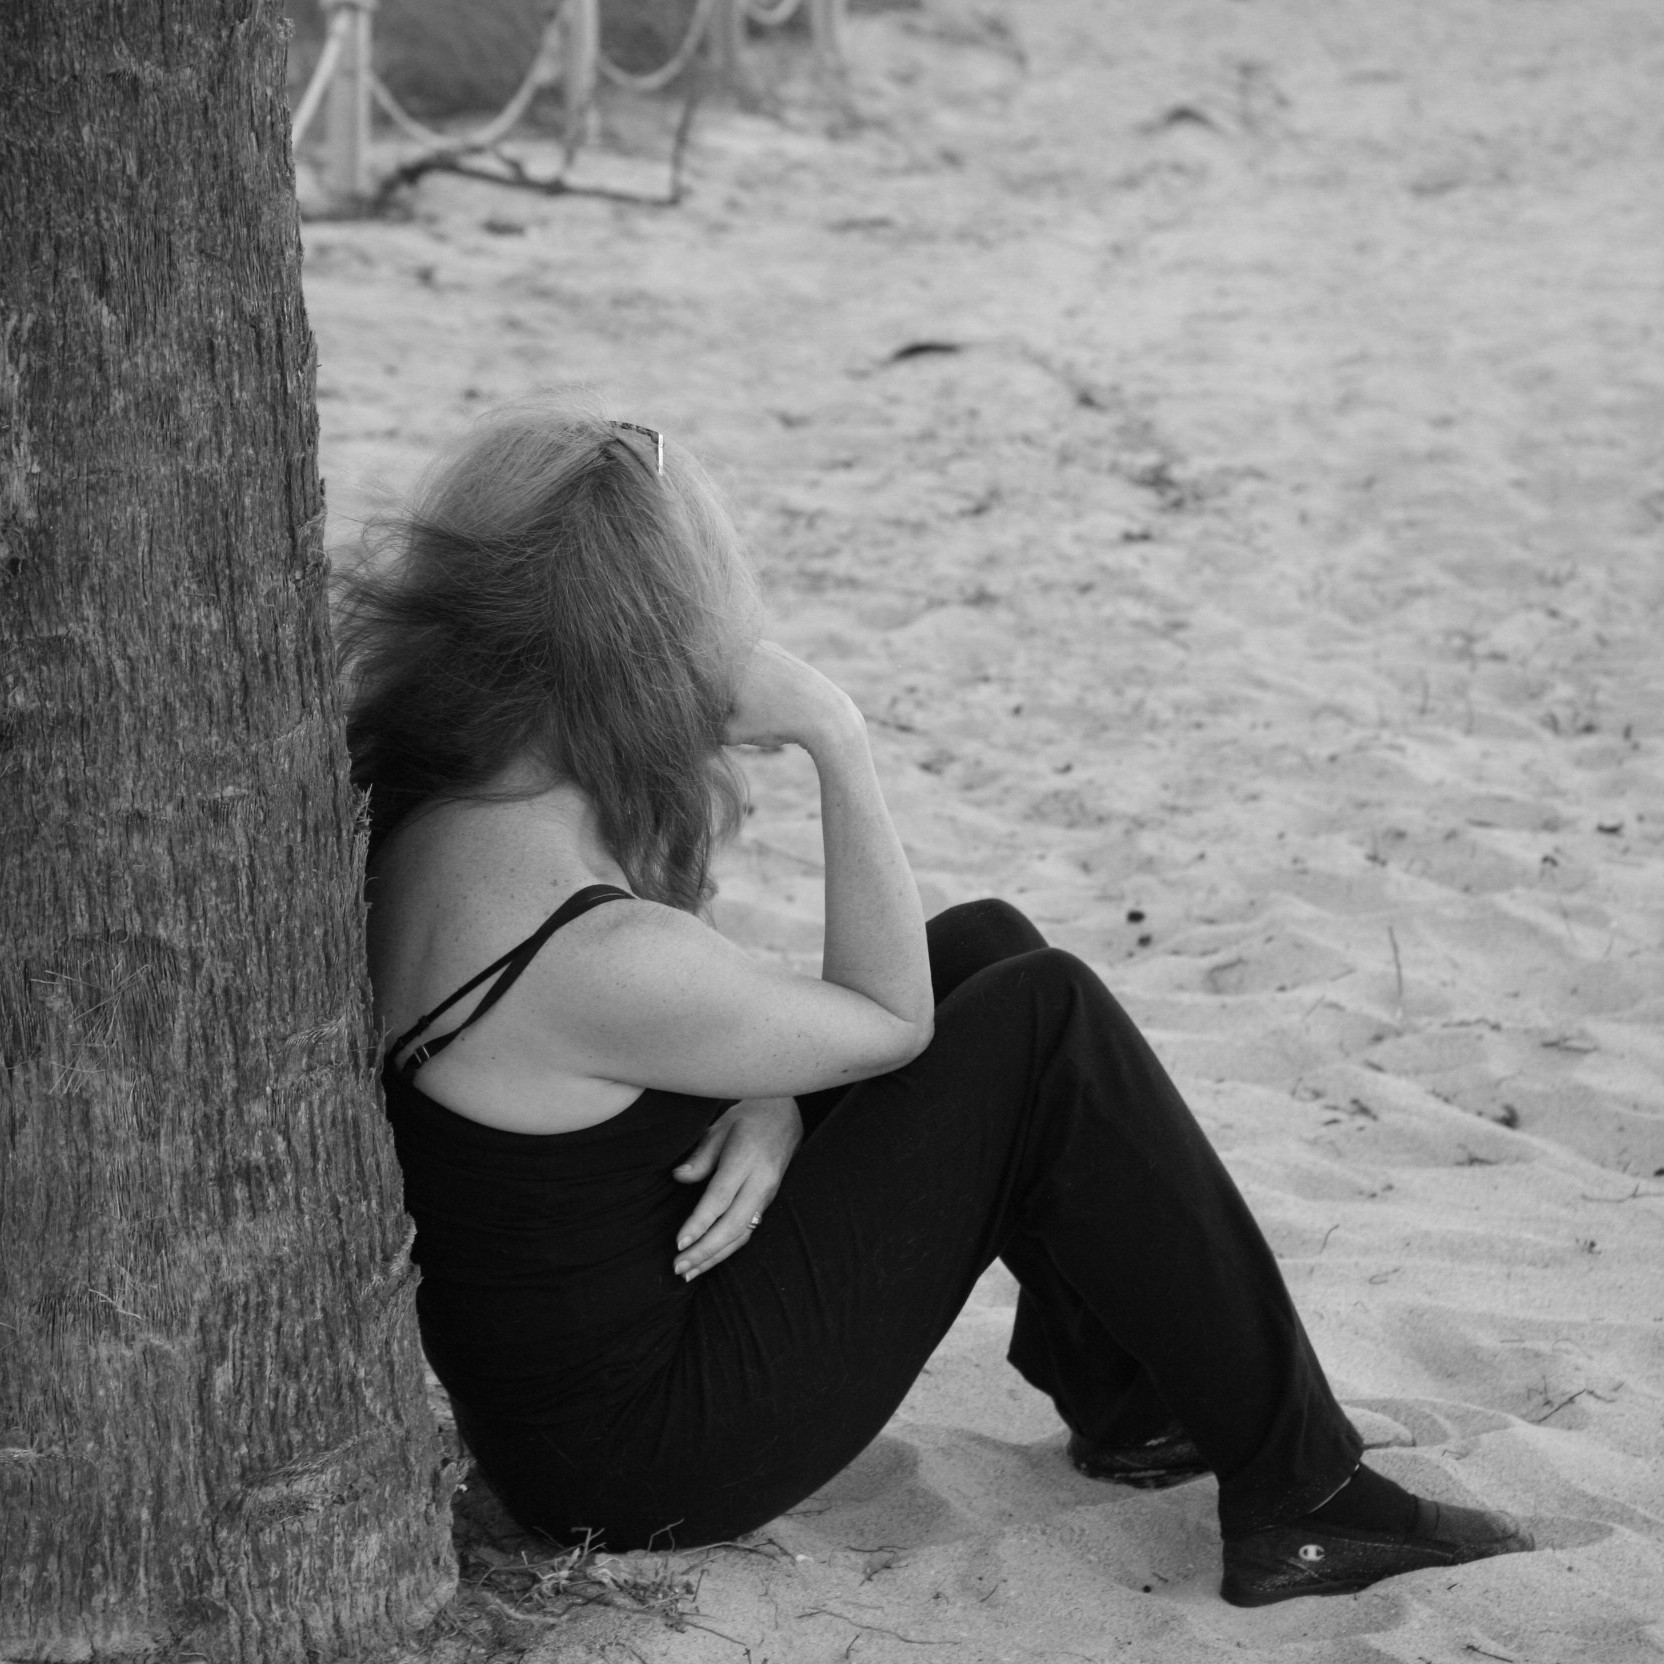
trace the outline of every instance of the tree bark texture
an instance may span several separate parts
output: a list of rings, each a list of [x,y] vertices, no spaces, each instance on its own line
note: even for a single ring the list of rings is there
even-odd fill
[[[302,304],[279,0],[7,0],[0,8],[0,1093],[0,1658],[48,1659],[166,1650],[231,1663],[376,1657],[450,1596],[449,1476],[424,1395],[399,1178],[374,1088],[355,825],[328,645],[311,340]]]

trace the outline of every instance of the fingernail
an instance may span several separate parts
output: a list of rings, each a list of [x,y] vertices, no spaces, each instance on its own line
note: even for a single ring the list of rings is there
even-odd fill
[[[678,1251],[686,1249],[689,1245],[692,1239],[688,1236],[677,1237],[676,1244]]]

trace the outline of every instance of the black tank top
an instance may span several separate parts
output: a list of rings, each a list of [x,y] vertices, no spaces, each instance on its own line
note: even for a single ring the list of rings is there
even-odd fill
[[[612,885],[594,885],[575,893],[538,930],[424,1016],[388,1048],[381,1079],[405,1183],[405,1204],[418,1228],[412,1256],[422,1272],[416,1303],[425,1351],[448,1392],[479,1412],[526,1421],[579,1417],[608,1403],[669,1357],[686,1314],[689,1289],[671,1270],[675,1233],[697,1202],[701,1186],[677,1184],[669,1175],[729,1101],[647,1089],[621,1113],[595,1125],[549,1135],[505,1131],[457,1115],[414,1085],[416,1071],[499,1000],[553,933],[594,906],[632,896]],[[467,1020],[399,1057],[446,1010],[493,975],[497,978]]]

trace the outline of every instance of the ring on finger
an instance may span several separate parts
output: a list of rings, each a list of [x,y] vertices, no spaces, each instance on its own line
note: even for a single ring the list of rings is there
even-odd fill
[[[752,1216],[747,1227],[748,1230],[756,1230],[760,1225],[762,1218],[762,1213],[759,1211]]]

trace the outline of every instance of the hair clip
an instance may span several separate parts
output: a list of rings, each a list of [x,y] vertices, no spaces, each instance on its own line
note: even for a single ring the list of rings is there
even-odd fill
[[[636,423],[625,421],[614,421],[611,425],[617,428],[621,428],[640,433],[652,439],[655,444],[656,473],[661,478],[664,473],[664,440],[661,432]]]

